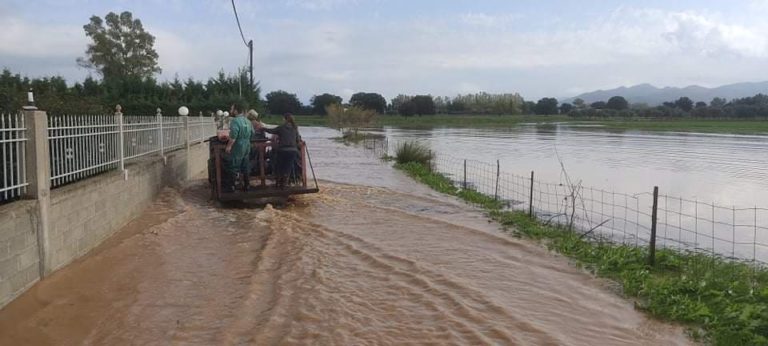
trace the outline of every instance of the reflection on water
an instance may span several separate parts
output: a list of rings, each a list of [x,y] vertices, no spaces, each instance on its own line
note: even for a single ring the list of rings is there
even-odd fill
[[[346,183],[321,182],[321,194],[302,196],[286,208],[224,208],[208,200],[206,183],[198,180],[182,192],[166,189],[155,205],[93,253],[38,284],[0,312],[0,345],[97,344],[223,344],[227,345],[316,344],[408,344],[655,345],[688,345],[682,329],[649,320],[603,284],[538,246],[504,235],[479,212],[450,198],[434,194],[361,151],[335,144],[324,137],[332,133],[305,129],[319,177]]]
[[[658,185],[662,194],[743,207],[768,204],[763,197],[768,189],[768,136],[756,136],[676,133],[610,132],[549,125],[545,126],[530,125],[503,129],[456,129],[412,130],[389,128],[383,130],[393,144],[402,140],[417,139],[429,143],[433,150],[457,157],[492,162],[500,160],[502,171],[526,176],[532,170],[545,181],[562,182],[561,170],[556,153],[560,156],[570,176],[582,181],[587,186],[633,194],[650,192]]]

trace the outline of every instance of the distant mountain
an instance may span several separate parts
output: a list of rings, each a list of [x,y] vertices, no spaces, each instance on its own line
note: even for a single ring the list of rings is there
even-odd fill
[[[671,87],[659,88],[649,84],[642,84],[630,87],[624,87],[608,90],[600,90],[586,93],[561,101],[564,102],[571,102],[577,98],[581,98],[588,104],[593,102],[602,101],[607,101],[610,97],[617,96],[623,96],[630,104],[635,103],[646,103],[651,106],[658,105],[667,101],[673,101],[684,96],[691,98],[694,102],[703,101],[708,103],[715,97],[720,97],[729,100],[742,97],[753,96],[759,93],[768,94],[768,81],[766,82],[752,82],[731,84],[713,88],[707,88],[695,85],[682,88]]]

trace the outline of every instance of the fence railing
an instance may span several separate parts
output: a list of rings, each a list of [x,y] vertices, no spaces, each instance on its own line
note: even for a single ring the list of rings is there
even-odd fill
[[[198,118],[193,122],[183,117],[162,116],[159,112],[154,116],[143,116],[123,115],[119,112],[114,115],[48,115],[49,146],[51,155],[51,186],[56,187],[83,179],[107,171],[124,167],[125,162],[155,154],[163,155],[168,152],[186,147],[187,142],[187,133],[191,133],[189,141],[199,142],[216,133],[213,118]]]
[[[536,180],[533,171],[529,177],[500,171],[499,162],[493,163],[462,159],[443,154],[436,154],[432,165],[434,170],[452,179],[457,186],[475,190],[504,202],[506,208],[528,212],[547,223],[564,225],[594,238],[638,246],[653,245],[659,247],[706,254],[730,259],[764,264],[768,263],[768,208],[740,208],[661,194],[654,195],[654,186],[649,186],[648,192],[629,194],[583,186],[563,177],[564,181],[557,183]]]
[[[0,114],[0,158],[2,166],[0,170],[0,203],[18,198],[26,192],[26,187],[28,184],[26,176],[26,153],[27,129],[25,125],[23,114]]]
[[[116,168],[119,160],[117,140],[119,135],[119,129],[116,117],[111,115],[81,115],[77,116],[55,115],[48,115],[48,135],[50,155],[51,175],[51,186],[58,186],[75,181]]]

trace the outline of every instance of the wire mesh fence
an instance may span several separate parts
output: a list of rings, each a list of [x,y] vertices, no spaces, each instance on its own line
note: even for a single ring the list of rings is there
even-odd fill
[[[653,218],[653,187],[649,187],[649,192],[630,194],[583,186],[571,182],[566,178],[560,183],[538,181],[532,171],[530,177],[500,171],[500,164],[462,159],[443,154],[436,154],[432,165],[434,170],[447,176],[459,187],[471,189],[503,201],[508,209],[528,211],[546,223],[563,225],[585,233],[594,238],[637,246],[649,245],[654,238],[657,246],[760,264],[768,263],[768,209],[759,207],[741,208],[665,195],[657,196],[656,219],[656,235],[652,238]]]
[[[0,169],[0,203],[17,199],[23,195],[28,184],[26,176],[26,151],[25,147],[28,136],[24,118],[21,114],[0,114],[0,158],[2,161],[2,169]]]
[[[528,212],[546,224],[562,225],[593,239],[635,246],[653,246],[743,262],[750,262],[757,266],[765,266],[768,262],[768,208],[729,206],[663,194],[654,195],[654,186],[649,186],[648,191],[633,194],[585,186],[574,182],[563,169],[560,182],[548,182],[537,179],[532,171],[525,175],[501,171],[500,161],[486,162],[456,157],[441,153],[435,153],[430,168],[452,180],[455,186],[476,191],[501,201],[506,209]],[[380,139],[373,138],[363,143],[365,148],[380,157],[390,154],[389,142],[386,138]]]

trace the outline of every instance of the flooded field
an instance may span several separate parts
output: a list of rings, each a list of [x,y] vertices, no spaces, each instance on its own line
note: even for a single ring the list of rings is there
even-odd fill
[[[319,131],[311,138],[312,152],[322,189],[319,195],[303,196],[281,209],[244,204],[221,206],[209,201],[207,184],[196,180],[180,191],[166,189],[154,206],[89,255],[54,274],[0,311],[0,345],[146,344],[257,345],[284,344],[397,344],[646,345],[689,345],[682,329],[648,319],[615,293],[616,288],[571,266],[567,260],[505,233],[476,210],[426,189],[357,149],[327,141],[328,131]]]
[[[660,246],[684,250],[690,250],[742,260],[768,263],[768,204],[764,197],[768,189],[768,136],[682,133],[658,133],[635,131],[607,131],[599,128],[577,127],[567,124],[531,125],[505,129],[448,129],[410,130],[391,128],[375,131],[386,136],[390,152],[401,142],[415,140],[427,144],[437,155],[434,165],[438,171],[460,183],[465,181],[480,192],[490,195],[497,194],[517,209],[528,209],[531,171],[535,171],[533,206],[539,218],[565,223],[572,221],[584,231],[597,227],[596,232],[615,241],[635,245],[649,244],[654,185],[659,187],[657,242]],[[572,185],[578,185],[578,198],[569,197]],[[465,158],[470,162],[463,167]],[[576,208],[571,210],[575,198]]]

